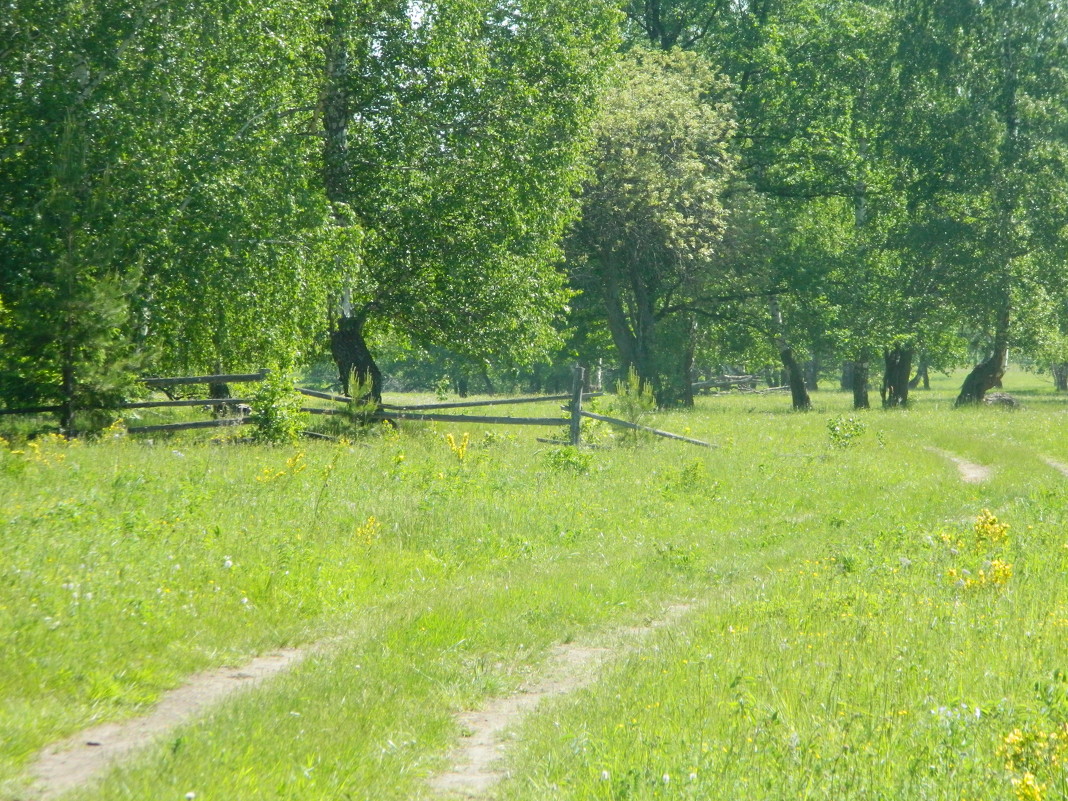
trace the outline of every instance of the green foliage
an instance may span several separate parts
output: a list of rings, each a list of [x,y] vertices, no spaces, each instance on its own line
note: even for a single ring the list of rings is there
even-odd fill
[[[443,402],[447,400],[452,387],[452,379],[447,375],[443,375],[438,379],[434,385],[434,392],[435,396],[439,401]]]
[[[838,448],[847,448],[866,431],[866,426],[862,420],[852,415],[839,415],[827,420],[828,435],[831,446]]]
[[[640,424],[657,408],[657,401],[651,386],[642,379],[635,368],[628,369],[626,380],[617,382],[610,406],[611,414],[631,423]],[[652,436],[646,432],[629,429],[621,429],[620,436],[622,442],[633,444],[650,441]]]
[[[563,4],[541,0],[527,0],[508,6],[485,0],[451,0],[434,5],[432,24],[412,25],[409,7],[401,2],[357,9],[342,5],[331,22],[332,52],[352,66],[329,87],[349,111],[350,122],[336,133],[344,145],[324,152],[333,180],[328,192],[332,201],[349,207],[367,232],[359,273],[348,283],[352,307],[424,346],[445,346],[457,356],[527,363],[560,342],[556,323],[570,295],[558,270],[559,238],[573,216],[585,128],[590,120],[593,94],[614,50],[616,14],[610,3],[594,0]]]
[[[129,296],[138,289],[140,274],[136,268],[118,262],[122,244],[117,234],[109,237],[98,233],[117,217],[107,176],[95,179],[90,174],[84,125],[69,117],[63,123],[54,162],[37,211],[37,223],[30,238],[34,250],[17,266],[20,272],[0,273],[0,285],[12,305],[0,318],[0,337],[7,342],[0,360],[0,396],[11,406],[57,403],[63,406],[60,422],[67,434],[100,430],[113,420],[108,410],[131,393],[134,377],[143,360],[130,339]],[[73,418],[76,410],[88,410]]]
[[[551,471],[558,472],[566,472],[578,474],[588,474],[593,462],[593,456],[591,452],[581,450],[573,446],[564,446],[547,451],[546,462]]]
[[[272,370],[260,384],[250,398],[252,410],[250,418],[254,427],[252,436],[255,442],[270,444],[293,444],[298,440],[306,422],[306,414],[300,411],[303,401],[303,396],[295,390],[291,379],[282,370]]]
[[[727,85],[702,58],[679,51],[664,53],[636,50],[619,60],[601,99],[600,113],[593,125],[594,146],[590,175],[584,185],[581,218],[567,243],[577,287],[599,299],[622,365],[636,368],[643,380],[657,388],[666,402],[686,397],[689,379],[682,356],[692,346],[694,313],[723,277],[711,260],[725,232],[727,216],[723,195],[734,173],[734,159],[728,144],[734,129],[731,110],[725,101]]]

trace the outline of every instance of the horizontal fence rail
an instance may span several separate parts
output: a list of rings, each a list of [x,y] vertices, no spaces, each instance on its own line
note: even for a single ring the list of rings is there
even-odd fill
[[[236,426],[250,424],[252,419],[240,417],[214,420],[164,424],[130,427],[126,428],[129,433],[144,433],[201,429]]]
[[[707,442],[584,410],[582,404],[584,400],[600,397],[605,393],[584,391],[584,368],[575,366],[573,388],[571,394],[530,397],[415,404],[380,404],[365,415],[364,419],[387,421],[399,420],[463,424],[473,424],[569,427],[571,444],[578,447],[581,443],[580,420],[584,417],[628,429],[646,432],[661,437],[710,448],[716,446]],[[119,404],[119,409],[141,409],[175,407],[233,407],[239,410],[238,416],[208,420],[127,427],[132,434],[231,427],[253,423],[252,419],[245,415],[252,400],[244,398],[209,398],[156,401],[132,401]],[[460,409],[552,402],[569,401],[560,408],[569,413],[569,417],[519,417],[455,414],[439,414],[435,410]],[[146,387],[158,389],[180,385],[246,383],[263,381],[271,371],[261,369],[258,373],[146,378],[141,381]],[[304,396],[348,405],[354,400],[348,396],[304,388],[295,389]],[[63,406],[54,405],[17,409],[0,409],[0,415],[62,412]],[[349,410],[311,407],[302,407],[301,411],[312,415],[345,416],[350,414]],[[723,378],[733,386],[755,377],[748,376],[728,376]],[[714,382],[698,382],[694,389],[710,386]],[[312,432],[304,432],[307,436],[326,437]]]
[[[583,410],[580,413],[581,416],[609,423],[620,427],[647,432],[665,438],[687,442],[688,443],[711,448],[718,447],[710,443],[657,429]]]
[[[563,426],[569,423],[568,418],[541,418],[467,415],[455,415],[384,410],[370,413],[368,417],[378,420],[406,420],[440,422],[475,423],[550,426]],[[326,409],[311,407],[303,407],[300,411],[315,415],[344,416],[348,414],[345,410]]]
[[[138,401],[119,404],[118,408],[123,409],[173,407],[221,406],[232,405],[247,405],[251,404],[251,399],[229,398],[218,399],[212,398],[210,399],[197,399],[154,401]]]
[[[246,383],[263,381],[269,373],[268,369],[252,374],[229,374],[179,377],[147,378],[140,381],[150,388],[159,388],[191,384],[206,383]]]
[[[504,399],[496,399],[477,401],[447,402],[424,404],[405,405],[383,404],[383,409],[401,411],[410,411],[461,408],[470,408],[486,406],[497,406],[571,400],[571,394],[561,395]],[[602,396],[602,392],[583,393],[583,398],[594,398]]]
[[[32,414],[51,413],[62,412],[64,407],[56,405],[57,406],[46,406],[28,407],[13,409],[4,409],[0,410],[0,415]]]

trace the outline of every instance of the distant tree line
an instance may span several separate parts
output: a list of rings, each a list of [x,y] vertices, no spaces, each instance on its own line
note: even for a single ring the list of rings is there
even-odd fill
[[[342,387],[382,398],[382,357],[396,364],[432,356],[461,390],[556,383],[574,361],[635,371],[665,405],[692,403],[692,379],[720,365],[779,373],[791,385],[793,406],[806,409],[813,364],[845,364],[856,407],[869,406],[869,386],[878,387],[884,406],[901,406],[924,371],[975,362],[957,402],[974,403],[1001,380],[1010,346],[1068,379],[1068,21],[1060,4],[1027,0],[571,0],[439,0],[282,0],[253,4],[237,0],[13,0],[0,20],[0,407],[61,404],[68,429],[75,410],[107,405],[126,395],[138,375],[293,367],[330,357]]]

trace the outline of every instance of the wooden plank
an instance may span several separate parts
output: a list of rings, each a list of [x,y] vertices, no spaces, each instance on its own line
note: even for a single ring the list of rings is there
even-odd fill
[[[349,403],[352,399],[348,396],[334,394],[298,387],[297,391],[306,396],[326,400],[344,403]]]
[[[197,399],[157,401],[142,401],[122,403],[118,408],[127,409],[142,408],[175,407],[216,406],[232,404],[243,404],[247,405],[251,403],[250,399],[228,398],[226,399]]]
[[[250,418],[231,418],[225,419],[169,424],[130,427],[126,430],[131,434],[142,433],[187,430],[234,426],[252,423]]]
[[[236,374],[157,378],[146,378],[141,380],[146,386],[158,388],[189,384],[210,383],[242,383],[263,381],[270,372],[262,369],[259,373],[249,374]]]
[[[478,423],[487,424],[548,426],[565,426],[569,424],[569,420],[562,418],[536,418],[438,414],[430,413],[426,414],[401,411],[381,411],[367,415],[373,419],[384,420],[407,420],[474,424]],[[347,411],[331,409],[320,409],[309,407],[304,407],[300,410],[309,414],[322,415],[346,415]]]
[[[586,411],[581,411],[581,415],[589,418],[603,421],[615,425],[635,430],[645,431],[661,437],[682,441],[705,447],[713,448],[718,446],[706,442],[637,424]]]
[[[562,418],[497,417],[491,416],[428,414],[403,412],[383,411],[374,415],[379,419],[419,420],[426,421],[447,422],[461,424],[473,424],[477,423],[490,424],[544,426],[565,426],[569,424],[569,420]]]
[[[719,378],[694,383],[690,386],[695,390],[713,388],[728,388],[750,384],[757,384],[761,379],[756,376],[723,376]]]
[[[484,406],[495,406],[559,401],[563,400],[572,401],[572,394],[547,396],[519,398],[499,399],[480,401],[448,402],[431,404],[403,405],[383,404],[383,409],[402,411],[413,411],[458,408],[468,408]],[[593,393],[583,393],[582,398],[593,398],[601,396],[605,393],[597,392]]]
[[[40,406],[38,407],[30,407],[14,409],[0,409],[0,415],[34,414],[58,412],[63,410],[63,406]]]
[[[299,434],[307,438],[331,441],[334,442],[338,441],[336,437],[331,436],[317,432],[306,430],[302,430]]]

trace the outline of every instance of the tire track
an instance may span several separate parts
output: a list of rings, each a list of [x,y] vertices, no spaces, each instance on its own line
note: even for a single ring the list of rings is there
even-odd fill
[[[506,730],[544,700],[568,694],[591,684],[598,676],[601,666],[610,658],[620,654],[620,648],[593,647],[572,643],[554,647],[542,673],[513,694],[492,699],[478,709],[457,714],[457,719],[467,733],[448,756],[453,767],[429,780],[431,789],[446,796],[472,799],[483,798],[507,773],[500,763],[507,750]],[[624,641],[639,639],[676,621],[693,607],[689,604],[668,606],[663,617],[645,626],[626,628],[619,632]]]

